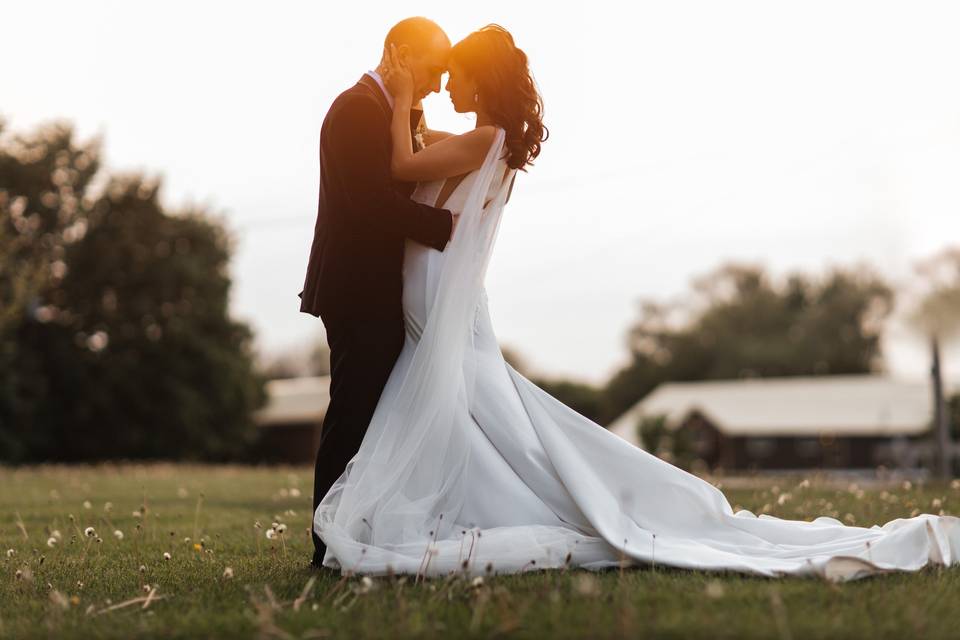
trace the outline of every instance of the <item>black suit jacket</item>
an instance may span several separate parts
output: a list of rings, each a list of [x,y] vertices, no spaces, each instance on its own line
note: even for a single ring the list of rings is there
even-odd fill
[[[448,242],[452,225],[450,211],[416,203],[408,198],[415,185],[393,181],[390,170],[392,144],[390,130],[392,111],[382,91],[373,79],[365,74],[358,83],[337,97],[325,117],[320,134],[320,180],[318,212],[304,286],[300,294],[302,311],[329,320],[352,320],[373,315],[398,317],[401,313],[402,271],[405,237],[442,251]]]

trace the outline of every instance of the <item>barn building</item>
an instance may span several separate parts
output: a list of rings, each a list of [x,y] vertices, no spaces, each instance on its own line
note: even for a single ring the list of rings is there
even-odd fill
[[[316,457],[322,422],[329,403],[329,376],[270,380],[266,386],[268,399],[266,406],[254,416],[259,429],[259,436],[257,449],[259,462],[313,463]]]
[[[871,469],[883,464],[890,467],[914,466],[925,447],[924,441],[932,426],[932,392],[929,384],[871,375],[752,379],[662,384],[609,426],[610,430],[636,445],[642,446],[639,425],[643,418],[662,416],[666,431],[675,436],[681,432],[694,455],[712,469],[735,470],[798,469]]]

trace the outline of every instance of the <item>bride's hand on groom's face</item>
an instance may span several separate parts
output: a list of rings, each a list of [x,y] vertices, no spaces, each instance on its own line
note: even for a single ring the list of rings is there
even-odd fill
[[[397,102],[402,102],[407,106],[411,106],[413,101],[413,88],[414,82],[412,72],[392,43],[387,50],[385,69],[383,80],[392,95]]]

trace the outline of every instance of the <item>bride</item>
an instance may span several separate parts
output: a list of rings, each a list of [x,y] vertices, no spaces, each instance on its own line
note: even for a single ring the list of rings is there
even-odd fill
[[[314,529],[327,545],[323,565],[360,574],[414,573],[424,575],[495,573],[573,566],[595,569],[626,564],[657,564],[704,570],[727,570],[767,576],[814,575],[843,581],[892,570],[914,571],[928,564],[954,564],[960,554],[960,518],[925,514],[868,528],[847,526],[829,516],[801,522],[734,510],[718,488],[624,441],[551,397],[504,362],[490,321],[483,278],[515,173],[537,156],[546,133],[541,121],[541,104],[524,55],[505,29],[493,24],[471,34],[452,48],[447,89],[457,112],[476,112],[476,129],[459,136],[429,132],[428,148],[413,154],[409,124],[413,82],[406,67],[392,54],[386,80],[394,98],[392,171],[397,179],[419,182],[413,199],[459,213],[454,237],[443,253],[407,240],[403,276],[404,343],[359,450],[314,512]]]

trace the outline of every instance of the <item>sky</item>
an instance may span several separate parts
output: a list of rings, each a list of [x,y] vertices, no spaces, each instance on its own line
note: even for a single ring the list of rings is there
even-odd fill
[[[626,361],[625,335],[642,299],[681,300],[693,279],[730,260],[763,264],[775,275],[869,262],[895,284],[910,285],[915,262],[960,241],[960,4],[954,2],[758,1],[589,2],[572,7],[556,2],[181,2],[34,1],[5,3],[0,55],[4,68],[0,113],[15,132],[55,119],[71,120],[82,138],[101,134],[106,165],[113,171],[141,171],[164,178],[163,201],[173,208],[200,203],[223,217],[236,238],[232,313],[254,325],[260,350],[279,351],[323,336],[321,322],[297,310],[316,216],[319,126],[332,100],[378,62],[385,33],[398,19],[420,14],[438,21],[454,42],[491,21],[505,26],[526,53],[543,98],[550,136],[533,168],[519,176],[504,215],[486,283],[494,325],[501,343],[518,352],[537,373],[601,382]],[[919,376],[927,365],[923,342],[896,320],[884,347],[892,373]],[[444,90],[424,102],[429,126],[461,133],[474,126],[471,117],[455,113]]]

